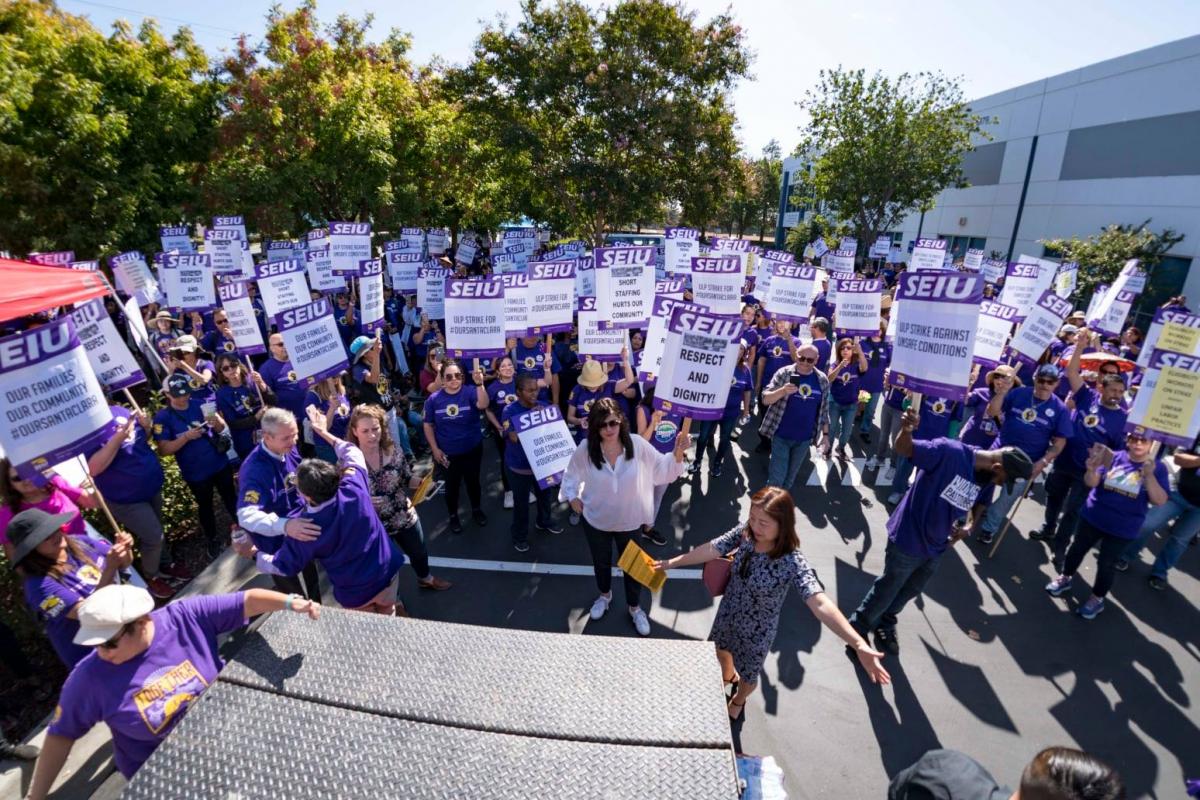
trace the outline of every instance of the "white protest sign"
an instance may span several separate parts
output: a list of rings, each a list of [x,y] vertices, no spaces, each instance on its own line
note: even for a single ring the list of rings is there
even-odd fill
[[[837,280],[831,283],[831,289],[836,281],[837,302],[834,318],[835,330],[839,336],[878,336],[881,317],[881,301],[882,281],[875,279],[865,279],[851,278]]]
[[[913,270],[939,270],[944,269],[947,250],[947,241],[940,239],[920,238],[916,241],[910,257],[909,268]]]
[[[335,221],[329,223],[330,257],[333,275],[357,275],[359,263],[372,257],[371,238],[371,223]]]
[[[241,353],[252,355],[266,352],[261,331],[257,323],[254,307],[249,292],[249,281],[236,280],[220,284],[218,288],[218,295],[229,322],[235,345]]]
[[[173,273],[172,279],[178,292],[176,296],[171,298],[171,305],[184,310],[208,310],[217,305],[213,271],[207,254],[194,254],[180,255],[170,254],[165,257],[164,267]]]
[[[274,318],[287,309],[309,304],[311,300],[309,289],[305,277],[305,265],[296,258],[278,262],[257,264],[255,268],[258,287],[267,316]]]
[[[980,313],[974,349],[974,361],[990,369],[1001,363],[1004,351],[1017,314],[1017,309],[989,300],[982,300],[980,307]]]
[[[1054,287],[1055,292],[1059,297],[1068,298],[1073,294],[1077,285],[1078,265],[1075,261],[1061,264],[1055,276]]]
[[[704,313],[708,311],[702,306],[685,302],[680,299],[658,294],[655,299],[655,303],[646,334],[640,361],[638,365],[638,380],[643,381],[654,382],[661,371],[663,354],[668,332],[668,326],[673,308],[678,306],[695,313]]]
[[[418,269],[418,306],[430,320],[444,319],[444,300],[445,282],[451,275],[451,270],[438,266],[433,266],[428,263]]]
[[[396,249],[388,249],[385,254],[387,261],[389,275],[394,291],[406,295],[416,293],[418,288],[419,270],[423,262],[420,253],[406,252]],[[394,243],[388,242],[389,247]]]
[[[728,238],[720,239],[714,239],[713,251],[711,255],[722,257],[737,257],[743,274],[749,274],[751,265],[751,244],[749,240]]]
[[[555,261],[551,262],[531,262],[528,283],[528,302],[527,325],[529,335],[543,335],[547,333],[569,331],[573,324],[576,301],[575,297],[576,265],[574,261]]]
[[[151,273],[140,251],[130,251],[113,256],[109,262],[119,289],[126,295],[135,298],[140,307],[161,300],[158,282]]]
[[[358,277],[359,319],[364,334],[369,335],[384,327],[383,265],[380,259],[374,258],[360,261]]]
[[[5,400],[5,424],[0,425],[0,447],[13,465],[29,464],[37,471],[78,454],[103,441],[112,428],[112,417],[107,400],[76,331],[75,321],[71,315],[65,315],[46,324],[0,339],[0,394]]]
[[[428,252],[431,257],[441,256],[445,254],[448,249],[450,239],[448,230],[442,228],[438,229],[430,229],[427,234],[426,239],[426,244]]]
[[[1145,289],[1148,273],[1138,266],[1138,259],[1129,259],[1122,268],[1121,274],[1126,279],[1122,290],[1133,292],[1140,295]]]
[[[1056,337],[1067,315],[1071,312],[1072,306],[1070,302],[1056,295],[1053,291],[1046,290],[1024,319],[1011,340],[1010,349],[1020,361],[1030,364],[1037,364],[1048,347]]]
[[[964,257],[963,266],[968,271],[978,272],[982,269],[985,253],[983,249],[968,249]]]
[[[1109,335],[1118,335],[1121,331],[1130,309],[1139,292],[1129,289],[1130,285],[1137,286],[1144,286],[1144,273],[1137,267],[1138,259],[1129,259],[1114,282],[1104,293],[1100,300],[1088,309],[1086,320],[1089,327]]]
[[[601,325],[606,328],[629,328],[644,327],[649,320],[654,298],[655,271],[654,266],[654,249],[651,245],[630,247],[610,247],[596,248],[594,257],[596,278],[596,305]]]
[[[1041,296],[1050,286],[1057,268],[1053,262],[1022,256],[1020,260],[1008,265],[1004,287],[999,300],[1003,304],[1012,306],[1018,309],[1018,321],[1023,320],[1025,316]]]
[[[248,280],[254,280],[254,259],[250,251],[248,242],[241,240],[241,267],[240,276]]]
[[[539,405],[533,409],[511,417],[520,443],[540,488],[546,488],[559,483],[576,449],[576,443],[557,406],[551,405]]]
[[[871,247],[869,253],[869,257],[873,259],[881,259],[886,258],[892,244],[890,236],[886,235],[879,235]]]
[[[306,251],[305,258],[310,285],[312,289],[321,292],[340,292],[346,290],[346,278],[333,274],[331,258],[329,254],[329,247],[326,245],[315,249],[311,248]]]
[[[276,319],[278,330],[283,338],[294,374],[288,377],[309,387],[326,378],[338,374],[349,367],[346,351],[335,321],[332,303],[326,296],[308,304],[285,310]]]
[[[1007,262],[1001,259],[984,258],[981,271],[986,283],[997,284],[1004,278],[1007,268]]]
[[[144,382],[146,378],[137,362],[119,334],[114,323],[105,310],[103,300],[96,298],[76,306],[69,314],[75,322],[77,335],[86,353],[89,364],[105,391],[111,392]]]
[[[816,269],[810,266],[780,263],[774,266],[769,295],[763,300],[772,319],[780,319],[795,323],[808,323],[813,298],[816,293]]]
[[[313,228],[306,234],[305,239],[306,250],[328,248],[329,244],[329,232],[328,228]]]
[[[898,278],[897,298],[903,302],[892,310],[892,317],[897,318],[891,369],[891,382],[895,386],[950,400],[964,401],[970,376],[984,280],[979,275],[940,271],[906,272]]]
[[[228,215],[226,216],[214,216],[212,219],[212,229],[218,230],[231,231],[235,233],[238,238],[244,241],[248,241],[248,237],[244,221],[243,215]]]
[[[669,227],[665,229],[664,252],[664,264],[666,271],[670,274],[685,274],[690,271],[691,259],[700,255],[699,240],[699,231],[694,229],[678,227]]]
[[[621,350],[628,347],[628,329],[601,328],[601,314],[597,309],[596,297],[580,297],[577,315],[578,335],[578,352],[581,357],[586,356],[594,360],[605,362],[619,362]]]
[[[529,275],[524,272],[510,272],[497,276],[504,288],[503,301],[506,331],[509,337],[518,338],[528,335],[529,321]]]
[[[1096,310],[1104,300],[1105,296],[1110,288],[1108,284],[1099,284],[1095,286],[1087,308],[1085,314],[1085,320],[1090,320],[1095,318]]]
[[[744,280],[742,266],[736,258],[728,257],[696,257],[691,260],[693,302],[706,307],[711,314],[722,316],[735,316],[739,314],[741,307],[742,288]]]
[[[741,320],[690,311],[677,304],[671,311],[661,370],[655,387],[654,408],[701,420],[716,420],[723,416],[740,348],[740,338],[744,325]]]
[[[858,242],[856,237],[850,236],[844,236],[846,237],[841,237],[838,249],[849,252],[853,257],[857,252]]]
[[[160,353],[150,340],[144,319],[137,304],[136,298],[129,298],[122,306],[127,324],[127,330],[134,345],[160,381],[166,378],[167,372]]]
[[[595,296],[596,292],[595,271],[592,256],[581,256],[576,263],[575,282],[575,294],[577,299],[586,296]]]
[[[401,229],[400,234],[400,239],[404,250],[424,253],[425,247],[425,235],[423,229],[417,228],[406,227]]]
[[[445,314],[445,331],[447,348],[455,358],[494,358],[504,354],[506,342],[505,289],[500,277],[470,281],[447,279],[444,292]]]
[[[210,229],[205,231],[205,238],[204,253],[209,256],[214,271],[218,274],[241,273],[243,258],[243,241],[235,230],[225,229]]]
[[[1191,314],[1181,308],[1161,308],[1156,311],[1135,364],[1143,369],[1148,368],[1153,350],[1159,349],[1159,341],[1167,324],[1172,324],[1176,333],[1182,333],[1185,329],[1200,330],[1200,316]],[[1165,346],[1160,349],[1168,349],[1176,351],[1186,351],[1186,347],[1177,342],[1173,342],[1170,346]]]
[[[826,252],[821,258],[822,266],[828,273],[840,273],[853,274],[854,270],[854,253],[846,250],[838,249]]]
[[[455,261],[463,264],[470,265],[476,257],[478,248],[473,234],[468,236],[464,234],[457,246],[455,253]]]
[[[824,256],[830,249],[823,238],[818,238],[811,243],[810,247],[812,248],[813,258],[823,258]]]
[[[182,254],[195,253],[195,247],[190,238],[188,226],[181,225],[179,226],[160,226],[159,231],[160,241],[164,252],[176,252]]]

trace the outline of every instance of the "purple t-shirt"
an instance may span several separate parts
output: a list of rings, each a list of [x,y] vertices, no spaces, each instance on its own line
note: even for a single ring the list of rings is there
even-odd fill
[[[66,566],[61,580],[48,576],[25,578],[23,588],[27,604],[43,624],[54,651],[67,667],[72,667],[91,652],[91,648],[74,644],[73,639],[79,628],[78,621],[67,616],[74,606],[92,594],[98,586],[107,555],[112,547],[107,541],[77,535],[71,540],[80,546],[92,563],[78,558],[68,550]]]
[[[922,399],[919,424],[913,432],[913,438],[918,440],[929,441],[947,436],[951,422],[962,418],[960,403],[926,395]]]
[[[874,394],[883,390],[884,382],[884,372],[890,365],[892,345],[882,340],[877,342],[868,338],[861,341],[861,347],[868,363],[868,370],[863,374],[859,388],[863,391]]]
[[[674,413],[665,413],[651,432],[649,443],[660,453],[672,453],[682,424],[682,416]],[[642,410],[647,414],[647,420],[651,419],[652,412],[643,406]]]
[[[884,404],[896,410],[902,410],[904,402],[906,398],[906,394],[904,390],[897,387],[889,387],[884,396]]]
[[[506,438],[510,432],[515,432],[515,418],[538,409],[547,407],[546,403],[535,401],[534,408],[527,408],[517,401],[503,408],[499,418],[503,429],[503,434]],[[532,473],[532,468],[519,441],[515,442],[508,439],[504,453],[504,462],[510,469],[525,473]]]
[[[301,508],[303,503],[296,489],[296,471],[301,459],[298,449],[294,447],[282,458],[278,458],[260,443],[251,452],[243,462],[238,473],[238,495],[237,508],[253,507],[282,518]],[[250,536],[256,547],[261,551],[269,553],[276,551],[282,544],[283,536],[271,536],[250,532]]]
[[[992,397],[992,391],[986,388],[972,390],[965,401],[965,409],[969,414],[961,431],[960,438],[963,443],[982,449],[990,449],[1000,429],[994,419],[985,412]]]
[[[812,439],[814,436],[823,398],[820,382],[816,370],[807,375],[799,378],[801,382],[798,391],[777,401],[787,403],[775,435],[797,442]]]
[[[887,521],[888,538],[902,551],[915,557],[934,557],[945,551],[955,521],[966,517],[978,498],[980,487],[974,482],[976,449],[955,440],[941,438],[930,441],[913,441],[912,461],[917,471],[911,485]]]
[[[761,388],[765,388],[777,371],[783,367],[792,364],[792,358],[789,351],[787,338],[777,335],[772,335],[762,341],[757,351],[757,359],[764,363]],[[797,347],[801,346],[799,340],[794,340]]]
[[[469,452],[481,444],[480,414],[476,406],[476,391],[474,386],[462,386],[456,394],[448,394],[445,389],[434,392],[424,403],[424,423],[433,424],[438,447],[448,455],[458,455]]]
[[[1075,408],[1072,412],[1073,433],[1068,440],[1064,450],[1055,461],[1055,469],[1062,469],[1081,476],[1085,471],[1089,451],[1094,444],[1101,443],[1115,451],[1124,449],[1124,431],[1127,413],[1119,407],[1114,409],[1103,406],[1098,391],[1084,384],[1074,395]]]
[[[857,360],[853,360],[849,366],[840,371],[830,381],[830,391],[832,400],[842,406],[857,405],[859,390],[864,372],[860,372]]]
[[[217,450],[213,441],[217,434],[207,427],[205,435],[185,443],[174,454],[181,475],[186,482],[202,482],[215,475],[229,465],[228,456]],[[195,428],[205,428],[206,424],[201,405],[193,394],[187,408],[182,410],[167,406],[159,410],[153,418],[153,436],[156,441],[172,440]]]
[[[594,389],[588,388],[580,384],[576,384],[571,391],[568,402],[569,407],[573,408],[581,424],[572,431],[577,443],[586,438],[587,432],[583,425],[589,414],[591,408],[596,401],[606,397],[613,397],[613,383],[607,382]]]
[[[109,501],[121,503],[135,503],[149,501],[160,491],[165,479],[161,464],[148,442],[148,437],[144,428],[138,424],[117,450],[113,459],[105,470],[94,477],[95,483]],[[124,427],[131,415],[130,409],[115,405],[110,407],[117,430]],[[96,445],[84,454],[89,458],[104,445]]]
[[[77,740],[98,722],[105,722],[111,729],[116,767],[127,779],[135,773],[191,706],[215,679],[223,664],[217,649],[217,636],[244,625],[244,593],[198,596],[180,600],[151,613],[155,628],[152,642],[144,653],[121,664],[107,663],[91,652],[75,666],[63,687],[48,733]]]
[[[753,389],[753,380],[749,367],[739,363],[735,368],[724,412],[725,417],[740,415],[743,403],[744,392]]]
[[[515,379],[506,383],[498,379],[491,382],[486,389],[489,399],[489,408],[499,421],[505,409],[516,402],[515,383]]]
[[[351,410],[351,405],[346,395],[342,394],[338,396],[338,406],[329,422],[329,432],[334,436],[341,439],[346,438]],[[308,407],[315,406],[324,415],[329,407],[329,403],[325,401],[313,390],[309,390],[305,396],[305,403],[306,413]]]
[[[819,317],[823,317],[828,321],[832,321],[836,307],[835,304],[829,302],[826,292],[820,292],[814,298],[812,302],[812,314],[814,318]]]
[[[1058,436],[1066,438],[1071,437],[1073,430],[1069,410],[1061,399],[1053,395],[1043,401],[1035,400],[1032,387],[1020,387],[1010,390],[1005,396],[1002,407],[1003,419],[997,445],[1020,447],[1033,462],[1041,459],[1049,448],[1052,438]]]
[[[266,385],[275,393],[278,406],[293,412],[299,425],[306,417],[304,402],[307,390],[297,379],[290,361],[279,361],[273,357],[269,357],[258,370]]]
[[[813,338],[812,345],[818,350],[818,356],[816,364],[816,369],[823,372],[827,371],[832,350],[833,343],[827,338]]]
[[[1141,471],[1143,465],[1132,462],[1127,452],[1122,450],[1114,453],[1112,466],[1101,472],[1101,483],[1091,490],[1080,513],[1081,518],[1108,534],[1125,539],[1135,539],[1148,512],[1148,497]],[[1168,470],[1161,461],[1156,461],[1154,469],[1155,480],[1165,489],[1168,485]]]

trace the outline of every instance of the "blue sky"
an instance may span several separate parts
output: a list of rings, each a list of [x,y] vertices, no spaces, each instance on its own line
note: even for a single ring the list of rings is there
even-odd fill
[[[1200,34],[1200,3],[1196,0],[1091,0],[1009,0],[1005,3],[939,0],[916,3],[794,0],[745,0],[732,6],[735,19],[746,32],[748,44],[756,54],[752,79],[740,82],[734,96],[740,122],[739,135],[747,151],[755,155],[771,138],[778,139],[788,153],[798,141],[804,116],[794,104],[817,79],[819,69],[838,65],[892,73],[938,70],[961,77],[967,97],[977,97],[1169,41]],[[339,12],[358,17],[374,13],[373,33],[381,38],[394,26],[413,36],[413,59],[422,63],[436,56],[455,64],[468,60],[482,20],[492,21],[503,12],[514,18],[520,5],[515,0],[372,3],[361,0],[325,0],[317,7],[322,20],[331,21]],[[238,31],[260,40],[270,2],[263,0],[154,0],[59,0],[63,9],[86,16],[104,30],[118,17],[139,22],[144,15],[156,16],[167,32],[189,22],[198,41],[214,54],[229,46]],[[686,5],[704,19],[731,7],[727,0],[689,0]]]

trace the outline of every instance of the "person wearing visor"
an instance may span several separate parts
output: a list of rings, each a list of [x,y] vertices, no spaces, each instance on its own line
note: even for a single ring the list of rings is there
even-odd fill
[[[110,728],[115,766],[127,779],[132,777],[216,678],[224,663],[219,654],[217,637],[244,626],[250,618],[273,611],[287,610],[318,619],[320,606],[315,602],[269,590],[253,589],[230,594],[189,597],[156,610],[153,598],[143,589],[126,585],[109,585],[98,589],[78,606],[78,629],[72,642],[93,650],[74,666],[63,687],[26,798],[45,799],[74,746],[74,742],[102,721]]]

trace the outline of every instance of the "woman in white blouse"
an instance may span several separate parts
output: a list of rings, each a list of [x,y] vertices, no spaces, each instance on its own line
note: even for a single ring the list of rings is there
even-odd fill
[[[654,523],[654,486],[671,483],[682,473],[684,456],[690,438],[678,436],[673,453],[660,453],[641,436],[631,436],[628,421],[613,398],[601,398],[592,405],[588,417],[588,436],[577,448],[563,476],[560,499],[568,502],[575,513],[580,515],[591,554],[600,595],[591,606],[591,619],[600,619],[606,612],[612,600],[611,586],[614,546],[618,556],[643,527]],[[640,608],[640,585],[626,573],[624,577],[626,599],[633,624],[640,635],[649,636],[650,626],[646,613]]]

